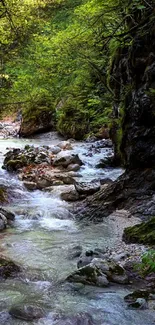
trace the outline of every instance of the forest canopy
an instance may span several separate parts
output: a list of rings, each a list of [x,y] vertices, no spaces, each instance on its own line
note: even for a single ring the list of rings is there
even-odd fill
[[[24,119],[29,119],[42,110],[50,110],[54,112],[57,123],[57,129],[64,135],[76,137],[80,134],[82,138],[87,133],[97,132],[102,125],[110,123],[114,94],[109,82],[111,65],[118,48],[132,44],[132,30],[139,28],[139,23],[144,12],[152,6],[152,2],[143,0],[65,0],[0,0],[0,109],[2,114],[22,109]]]

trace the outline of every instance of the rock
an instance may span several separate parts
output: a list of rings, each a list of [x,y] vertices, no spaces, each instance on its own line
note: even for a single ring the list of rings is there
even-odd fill
[[[99,139],[94,135],[88,135],[88,136],[85,140],[86,143],[93,143]]]
[[[78,245],[76,246],[75,246],[69,249],[68,254],[68,258],[71,260],[76,258],[80,256],[82,252],[82,246]]]
[[[155,243],[155,217],[152,218],[152,219],[146,222],[142,222],[141,224],[136,225],[132,227],[125,228],[123,236],[123,240],[127,243],[133,242],[132,243],[138,242],[137,243],[149,244],[154,245]]]
[[[37,180],[37,188],[39,189],[43,189],[49,187],[51,184],[51,182],[44,178],[39,177]]]
[[[61,166],[65,168],[69,167],[68,166],[68,165],[73,164],[78,164],[80,167],[82,164],[82,162],[77,154],[65,154],[64,152],[60,152],[57,156],[53,161],[53,166]]]
[[[91,263],[91,265],[94,265],[104,273],[107,277],[110,282],[112,282],[120,284],[128,284],[129,282],[129,280],[127,274],[125,270],[122,266],[117,263],[113,262],[115,261],[110,261],[104,260],[100,258],[94,258]]]
[[[35,147],[27,145],[26,145],[24,149],[15,149],[11,150],[5,154],[5,158],[3,164],[3,168],[11,172],[17,171],[24,167],[29,166],[30,164],[31,168],[34,164],[40,164],[44,163],[50,164],[51,162],[51,157],[50,159],[51,152],[49,148],[47,147]]]
[[[54,129],[55,123],[53,112],[52,112],[48,110],[43,110],[43,109],[40,111],[38,110],[35,117],[34,115],[33,118],[24,117],[23,115],[21,125],[19,132],[19,136],[23,137],[27,137],[33,134],[49,131]]]
[[[106,185],[111,184],[114,182],[109,178],[102,178],[101,180],[100,178],[100,183],[101,185],[105,185],[106,183]]]
[[[92,285],[104,287],[108,286],[109,282],[106,275],[99,269],[94,265],[91,265],[91,263],[79,269],[78,270],[74,272],[69,276],[68,276],[66,280],[70,282],[81,283],[87,285]]]
[[[144,290],[140,289],[142,290],[137,290],[129,294],[124,297],[125,302],[130,303],[131,303],[135,302],[138,298],[142,298],[146,300],[147,301],[149,299],[150,293],[148,290]]]
[[[75,189],[74,185],[71,185],[67,186],[66,190],[61,193],[61,195],[60,195],[62,200],[69,201],[77,201],[79,199],[79,195],[77,191]]]
[[[16,318],[19,319],[26,321],[34,321],[32,320],[43,318],[45,316],[45,312],[42,308],[35,305],[24,304],[23,302],[23,304],[15,305],[10,308],[9,312],[11,316]]]
[[[89,314],[85,313],[79,313],[76,315],[70,316],[66,316],[61,319],[57,320],[56,323],[53,324],[57,325],[95,325],[95,324],[92,318]]]
[[[107,125],[103,126],[102,126],[99,130],[96,135],[98,137],[96,138],[105,139],[109,139],[109,127],[108,129]]]
[[[128,304],[128,308],[133,309],[139,309],[143,310],[148,309],[148,305],[145,299],[143,298],[140,298],[136,299],[136,301]]]
[[[4,217],[2,218],[1,219],[1,213],[0,215],[0,231],[5,229],[6,228],[7,220],[8,219],[4,220],[3,218],[6,218],[2,215]]]
[[[5,227],[4,228],[6,227],[7,223],[7,219],[3,213],[0,213],[0,218],[3,223],[4,223]]]
[[[75,185],[75,188],[79,194],[86,195],[91,195],[100,190],[101,186],[100,182],[95,180],[92,181],[88,183],[89,182],[76,181],[74,185]]]
[[[96,166],[96,168],[102,168],[115,167],[115,163],[114,156],[110,156],[105,158],[100,160],[100,161]]]
[[[59,153],[60,151],[61,153],[61,148],[59,146],[55,146],[50,148],[53,155],[54,154],[55,155]]]
[[[2,256],[0,256],[0,277],[4,278],[8,278],[9,277],[14,276],[21,271],[20,267],[17,265],[12,261]]]
[[[11,212],[1,207],[0,208],[0,212],[3,216],[4,215],[8,222],[13,221],[15,219],[15,215]]]
[[[117,254],[113,254],[111,257],[114,262],[116,262],[116,263],[126,259],[128,256],[129,258],[129,253],[124,252],[124,253]]]
[[[75,171],[75,172],[79,170],[80,168],[81,167],[77,164],[70,164],[69,166],[68,164],[67,171]]]
[[[113,146],[112,141],[109,139],[103,139],[99,141],[96,141],[93,145],[93,147],[97,149],[104,148],[112,148]]]
[[[90,263],[82,267],[81,267],[76,271],[71,274],[67,279],[68,281],[77,283],[76,282],[84,284],[99,286],[106,286],[111,282],[117,283],[120,284],[128,284],[129,280],[126,272],[124,268],[120,265],[114,262],[105,260],[106,259],[98,258],[94,258]]]
[[[25,181],[23,183],[26,188],[31,191],[32,190],[36,190],[37,188],[37,184],[35,182]]]
[[[80,255],[79,259],[77,263],[77,267],[80,268],[87,265],[91,263],[91,261],[95,258],[104,258],[104,252],[101,251],[96,249],[97,250],[91,251],[93,250],[88,250]]]
[[[63,150],[72,150],[73,148],[70,142],[68,141],[63,141],[59,143],[58,146],[59,147]]]

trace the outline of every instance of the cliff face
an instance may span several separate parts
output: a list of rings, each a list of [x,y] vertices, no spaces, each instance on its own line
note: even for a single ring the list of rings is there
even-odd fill
[[[111,73],[112,73],[111,86],[114,89],[116,102],[115,103],[115,117],[118,118],[119,126],[116,134],[112,133],[117,154],[119,146],[119,153],[123,160],[124,165],[130,169],[133,169],[139,167],[146,168],[155,166],[155,11],[153,14],[153,10],[147,10],[145,16],[141,18],[140,27],[129,35],[132,39],[131,45],[125,47],[119,50],[114,60]],[[121,137],[118,137],[117,133],[121,133]]]
[[[86,218],[97,221],[101,220],[117,209],[125,209],[129,214],[146,220],[155,215],[155,119],[155,12],[149,7],[145,14],[135,26],[131,27],[132,33],[128,33],[129,39],[133,41],[124,47],[119,48],[113,62],[111,70],[111,80],[110,85],[113,90],[115,95],[114,112],[115,117],[111,134],[112,139],[114,143],[116,160],[119,156],[127,168],[125,173],[110,185],[102,189],[92,197],[84,201],[82,207],[78,206],[78,214],[79,218]]]

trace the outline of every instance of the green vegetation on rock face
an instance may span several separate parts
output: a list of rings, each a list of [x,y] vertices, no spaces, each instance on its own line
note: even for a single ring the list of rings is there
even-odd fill
[[[1,37],[0,50],[1,65],[0,70],[0,112],[22,109],[24,120],[36,119],[42,110],[53,111],[57,122],[57,128],[61,133],[70,137],[81,138],[87,133],[98,132],[99,128],[105,124],[109,126],[112,110],[112,103],[114,99],[113,87],[109,80],[112,62],[117,56],[118,48],[122,48],[133,41],[126,34],[131,24],[135,25],[130,14],[131,9],[138,10],[138,14],[142,15],[145,9],[144,0],[133,1],[107,0],[103,1],[99,0],[19,0],[2,0],[0,4],[0,33]]]
[[[146,244],[155,245],[155,217],[153,217],[153,218],[146,222],[142,222],[141,224],[136,225],[132,227],[129,227],[124,230],[123,238],[126,242],[131,243],[129,242],[136,243],[134,242],[139,243]]]

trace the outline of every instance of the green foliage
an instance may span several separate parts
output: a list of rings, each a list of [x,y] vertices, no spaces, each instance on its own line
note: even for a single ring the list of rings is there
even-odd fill
[[[141,260],[141,264],[139,266],[138,264],[138,269],[143,276],[149,275],[150,273],[155,272],[155,250],[151,250],[147,251],[144,255],[143,253]]]
[[[1,38],[0,49],[0,104],[13,103],[19,102],[17,108],[23,108],[24,118],[32,118],[42,109],[56,110],[58,128],[62,134],[79,134],[83,137],[84,132],[97,132],[97,129],[105,123],[109,123],[112,109],[113,94],[107,81],[108,68],[118,48],[131,40],[118,36],[128,30],[129,20],[132,21],[131,10],[138,10],[142,13],[145,6],[142,0],[128,2],[127,0],[73,0],[3,0],[0,4],[0,34]],[[60,111],[56,108],[61,101],[65,103]]]

